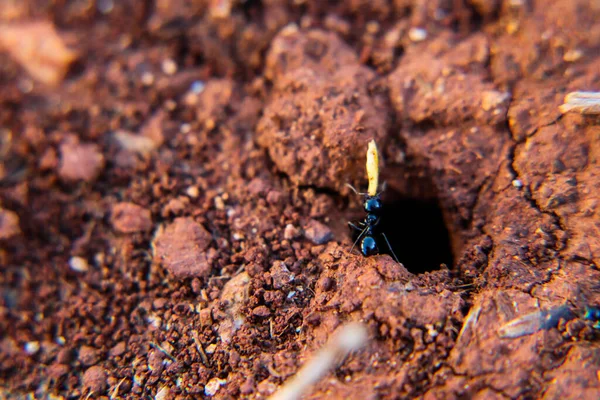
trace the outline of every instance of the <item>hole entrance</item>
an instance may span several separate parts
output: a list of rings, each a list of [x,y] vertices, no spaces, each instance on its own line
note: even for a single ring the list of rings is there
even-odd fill
[[[416,274],[438,270],[442,264],[446,264],[451,269],[453,265],[453,256],[449,232],[445,224],[442,211],[435,199],[429,200],[412,199],[395,196],[393,192],[389,190],[383,194],[383,211],[380,223],[381,231],[385,233],[392,247],[400,262],[411,272]],[[385,245],[380,246],[382,253],[389,254]]]

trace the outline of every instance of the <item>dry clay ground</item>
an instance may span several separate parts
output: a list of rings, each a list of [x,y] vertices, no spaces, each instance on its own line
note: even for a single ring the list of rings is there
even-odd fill
[[[600,89],[600,6],[597,1],[466,0],[339,2],[295,1],[32,1],[7,1],[0,12],[4,51],[0,64],[0,397],[131,398],[267,398],[347,321],[361,321],[369,330],[369,341],[309,391],[309,398],[349,398],[502,399],[507,398],[588,399],[600,397],[600,353],[598,331],[582,316],[586,305],[600,305],[600,203],[600,121],[596,117],[558,111],[566,92]],[[387,255],[366,258],[351,250],[346,220],[361,215],[360,199],[343,184],[365,185],[364,156],[369,139],[375,139],[381,151],[389,236],[404,267]],[[35,30],[24,21],[42,21],[41,33],[55,28],[66,48],[54,50],[58,61],[36,60],[36,51],[23,58],[7,37],[29,40]],[[517,328],[504,324],[536,311]]]

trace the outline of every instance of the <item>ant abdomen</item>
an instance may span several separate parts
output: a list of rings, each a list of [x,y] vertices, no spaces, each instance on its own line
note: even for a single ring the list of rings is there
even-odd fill
[[[369,256],[374,255],[379,253],[377,244],[375,239],[371,236],[367,236],[362,240],[361,247],[361,251],[364,256]]]

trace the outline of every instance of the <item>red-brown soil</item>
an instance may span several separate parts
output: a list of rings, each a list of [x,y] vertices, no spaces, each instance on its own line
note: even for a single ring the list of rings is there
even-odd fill
[[[562,115],[558,108],[568,91],[600,91],[600,6],[593,0],[280,1],[188,0],[6,1],[0,8],[0,35],[13,38],[55,29],[70,50],[22,55],[5,39],[0,66],[0,397],[197,399],[215,391],[213,398],[267,398],[347,321],[360,321],[368,328],[370,340],[309,391],[309,398],[536,399],[600,399],[600,334],[582,314],[586,306],[600,305],[600,118],[572,113]],[[387,232],[404,267],[387,255],[363,257],[353,247],[345,221],[363,216],[359,199],[345,184],[366,188],[365,152],[371,138],[380,146]],[[566,304],[574,315],[513,338],[498,333],[507,322],[533,312],[557,309]],[[48,23],[18,31],[28,20]]]

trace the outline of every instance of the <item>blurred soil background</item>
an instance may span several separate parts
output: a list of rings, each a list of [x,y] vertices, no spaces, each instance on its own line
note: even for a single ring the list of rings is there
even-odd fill
[[[0,5],[0,398],[48,398],[267,399],[319,349],[339,326],[356,320],[368,328],[369,340],[307,392],[308,398],[380,399],[403,398],[446,399],[600,399],[600,336],[585,309],[600,304],[600,120],[598,116],[559,112],[565,95],[572,91],[600,91],[600,2],[596,0],[375,0],[371,1],[187,0],[3,0]],[[384,228],[403,266],[385,254],[367,258],[353,250],[346,221],[364,217],[360,199],[344,185],[366,188],[365,159],[367,141],[375,138],[382,156],[381,180],[386,181]]]

